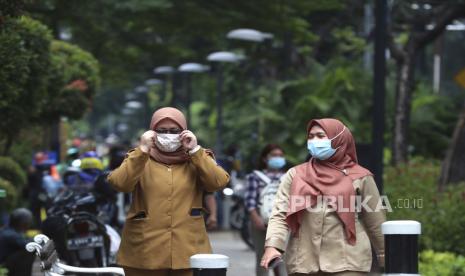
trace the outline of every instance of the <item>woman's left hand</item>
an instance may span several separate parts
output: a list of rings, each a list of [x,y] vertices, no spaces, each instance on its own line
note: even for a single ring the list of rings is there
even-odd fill
[[[188,130],[184,130],[184,131],[180,133],[180,137],[182,145],[185,150],[191,150],[195,148],[198,144],[196,136],[190,131]]]

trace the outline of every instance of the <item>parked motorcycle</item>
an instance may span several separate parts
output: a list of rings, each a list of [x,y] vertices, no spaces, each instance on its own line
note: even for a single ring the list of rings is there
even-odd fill
[[[55,241],[57,251],[61,259],[67,263],[74,266],[91,267],[104,267],[114,263],[114,257],[110,249],[112,240],[107,229],[109,226],[104,224],[98,215],[98,206],[96,196],[92,193],[78,193],[71,190],[67,190],[58,195],[47,212],[47,219],[43,222],[42,227],[43,233]]]
[[[253,250],[254,248],[252,239],[250,231],[250,223],[249,214],[247,209],[245,205],[245,196],[246,186],[244,181],[238,178],[232,174],[231,181],[231,185],[232,189],[230,192],[233,204],[230,210],[230,216],[229,214],[230,224],[231,228],[239,232],[241,238],[248,247]]]

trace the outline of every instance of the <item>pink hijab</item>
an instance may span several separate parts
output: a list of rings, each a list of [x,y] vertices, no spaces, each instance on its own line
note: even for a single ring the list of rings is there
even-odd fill
[[[338,212],[341,207],[346,208],[350,208],[350,198],[355,195],[353,181],[371,174],[372,173],[358,164],[354,139],[349,129],[337,119],[320,119],[309,121],[307,128],[307,136],[313,126],[318,125],[325,131],[329,139],[336,137],[332,142],[332,147],[337,150],[333,156],[326,160],[318,160],[314,158],[303,164],[296,166],[296,174],[293,179],[291,186],[291,193],[290,208],[286,217],[286,221],[293,234],[297,234],[301,224],[304,213],[308,207],[313,207],[317,202],[317,196],[334,196],[338,197],[342,196],[342,206],[335,206],[337,214],[344,226],[347,240],[349,244],[354,245],[356,241],[355,220],[355,214],[351,208],[351,212]],[[292,198],[293,196],[306,197],[310,197],[311,201],[305,204],[297,206]],[[338,199],[337,204],[340,203]]]
[[[175,108],[169,107],[164,107],[166,108],[161,108],[154,112],[150,125],[150,130],[155,130],[157,126],[161,121],[165,119],[169,119],[175,122],[181,129],[186,130],[187,128],[187,123],[185,117],[182,112]],[[173,152],[166,152],[160,151],[156,146],[150,149],[150,154],[153,159],[158,162],[169,165],[183,163],[188,161],[189,157],[185,151],[182,146],[177,150]]]

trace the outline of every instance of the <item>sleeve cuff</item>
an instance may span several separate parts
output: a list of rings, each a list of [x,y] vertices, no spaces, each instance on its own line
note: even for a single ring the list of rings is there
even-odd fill
[[[378,261],[380,266],[383,267],[385,267],[385,255],[383,254],[377,254]]]
[[[145,160],[145,161],[149,158],[150,154],[148,153],[143,152],[139,147],[137,147],[134,149],[129,151],[126,156],[127,158],[139,160]]]
[[[265,247],[273,247],[283,252],[285,251],[285,241],[275,238],[271,238],[265,241]]]
[[[188,155],[192,155],[194,154],[202,148],[200,147],[202,146],[198,145],[197,146],[193,148],[193,149],[188,152],[190,154]]]

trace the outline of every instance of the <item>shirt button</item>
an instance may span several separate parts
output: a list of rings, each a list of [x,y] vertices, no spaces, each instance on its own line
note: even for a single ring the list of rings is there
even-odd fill
[[[168,168],[167,171],[171,172],[171,168]]]
[[[313,241],[314,239],[315,241],[320,239],[320,235],[317,235],[313,237]]]

